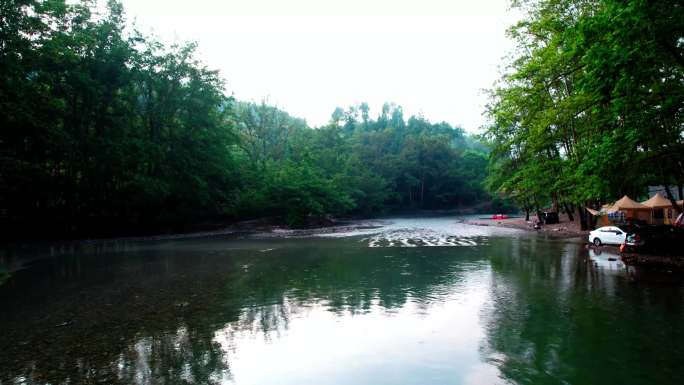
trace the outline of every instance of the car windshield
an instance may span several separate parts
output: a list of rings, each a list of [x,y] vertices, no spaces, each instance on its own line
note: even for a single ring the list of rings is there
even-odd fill
[[[605,226],[600,228],[597,230],[604,232],[613,232],[619,229],[618,227],[614,226]]]

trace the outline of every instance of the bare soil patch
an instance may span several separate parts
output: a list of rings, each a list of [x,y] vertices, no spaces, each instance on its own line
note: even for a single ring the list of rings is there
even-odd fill
[[[530,221],[526,221],[525,218],[494,219],[468,219],[463,222],[467,224],[483,226],[494,226],[520,229],[545,234],[553,237],[564,238],[587,237],[590,231],[588,230],[584,231],[580,229],[580,223],[576,217],[574,221],[570,221],[566,214],[560,214],[560,223],[556,224],[544,225],[539,229],[534,229],[534,217],[530,216]]]

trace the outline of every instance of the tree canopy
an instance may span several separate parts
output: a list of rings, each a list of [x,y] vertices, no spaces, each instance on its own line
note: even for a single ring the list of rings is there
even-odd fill
[[[681,158],[684,143],[682,114],[684,106],[684,11],[680,2],[663,1],[565,0],[535,0],[513,2],[527,16],[508,31],[518,45],[502,78],[491,91],[491,101],[487,111],[490,121],[483,135],[491,145],[488,185],[491,190],[514,197],[521,207],[535,208],[550,202],[580,207],[595,206],[626,194],[641,196],[647,184],[680,185],[684,182],[684,169]]]
[[[136,232],[177,230],[191,223],[219,219],[234,220],[267,216],[284,218],[291,225],[304,225],[309,218],[333,215],[375,215],[392,210],[411,208],[451,208],[479,203],[488,199],[482,185],[486,164],[485,154],[476,140],[446,123],[432,123],[417,115],[404,119],[402,106],[386,103],[374,120],[367,103],[335,110],[328,125],[315,128],[268,103],[240,102],[225,93],[223,77],[196,58],[196,44],[165,45],[136,31],[128,34],[122,4],[112,0],[102,12],[90,0],[76,3],[59,0],[9,0],[0,4],[0,219],[3,235],[100,236]]]

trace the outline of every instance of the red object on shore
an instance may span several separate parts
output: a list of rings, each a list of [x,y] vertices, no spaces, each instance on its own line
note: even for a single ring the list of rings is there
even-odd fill
[[[496,220],[497,219],[508,219],[508,216],[504,214],[494,214],[492,217],[492,219]]]

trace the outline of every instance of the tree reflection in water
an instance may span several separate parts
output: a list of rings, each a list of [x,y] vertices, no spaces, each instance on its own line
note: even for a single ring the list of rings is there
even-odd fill
[[[260,252],[248,242],[242,249],[227,250],[223,241],[189,241],[177,243],[91,245],[56,252],[54,257],[34,264],[31,268],[18,271],[12,281],[0,290],[0,303],[6,311],[0,316],[3,338],[0,344],[0,381],[35,383],[222,383],[231,381],[230,353],[238,348],[233,344],[217,342],[217,333],[222,333],[222,341],[231,341],[235,333],[252,334],[253,338],[276,339],[288,329],[291,318],[318,306],[337,316],[366,314],[377,309],[391,312],[402,308],[410,299],[425,311],[445,298],[457,285],[463,285],[463,274],[487,264],[475,251],[463,249],[455,259],[454,248],[423,251],[414,249],[372,250],[352,242],[339,240],[314,241],[282,241],[272,252]]]
[[[498,381],[522,384],[669,384],[682,383],[684,296],[681,280],[663,281],[663,274],[631,268],[615,269],[594,263],[585,247],[579,243],[510,237],[479,240],[476,247],[387,248],[373,249],[351,239],[317,240],[228,241],[220,240],[90,245],[53,251],[53,256],[16,272],[0,289],[0,383],[203,383],[242,383],[245,373],[297,373],[288,378],[260,378],[268,383],[296,383],[302,374],[327,383],[492,383]]]
[[[515,384],[680,384],[684,379],[680,364],[684,358],[682,325],[684,320],[682,278],[673,284],[672,276],[628,267],[619,272],[590,261],[585,245],[563,242],[551,243],[532,240],[499,245],[500,250],[492,252],[491,303],[485,313],[487,336],[483,352],[484,357],[498,366],[503,376]]]

